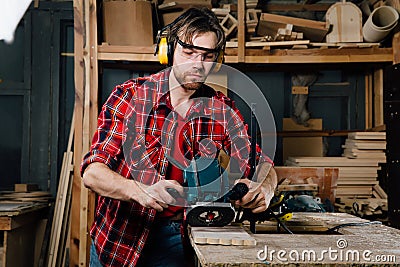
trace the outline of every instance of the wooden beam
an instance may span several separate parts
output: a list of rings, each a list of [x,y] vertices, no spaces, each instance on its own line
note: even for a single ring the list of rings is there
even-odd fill
[[[108,43],[104,43],[101,45],[97,47],[99,53],[119,53],[138,54],[154,54],[154,46],[125,46],[109,45]],[[93,37],[96,38],[97,40],[97,37]]]
[[[373,127],[373,115],[372,117],[373,109],[373,103],[372,99],[373,93],[373,88],[372,81],[373,83],[372,75],[373,74],[369,73],[365,75],[365,126],[367,129]]]
[[[97,54],[98,56],[97,21],[97,9],[96,0],[90,0],[89,19],[89,34],[90,56],[90,66],[88,74],[90,76],[85,79],[90,81],[89,86],[86,90],[90,91],[89,102],[89,132],[88,141],[86,144],[86,149],[89,150],[91,142],[91,139],[97,127],[97,121],[99,108],[98,107],[98,61]],[[92,224],[94,220],[95,198],[95,192],[85,189],[87,195],[87,199],[86,222],[86,227],[85,231],[86,237],[86,260],[87,266],[89,266],[90,254],[90,250],[91,238],[89,233]]]
[[[355,48],[344,48],[340,49],[275,49],[268,51],[260,49],[246,49],[245,63],[279,63],[283,64],[290,63],[371,63],[392,63],[393,57],[393,52],[392,48],[365,48],[361,49]],[[237,54],[238,56],[238,48],[229,48],[225,50],[226,56],[225,58],[227,63],[238,63]]]
[[[374,71],[374,100],[374,126],[376,126],[384,124],[383,115],[383,69],[379,69]]]
[[[85,0],[74,0],[73,4],[74,8],[74,50],[75,56],[74,60],[75,98],[75,103],[74,110],[75,116],[74,161],[72,193],[71,214],[71,237],[69,263],[69,266],[76,267],[80,266],[79,257],[81,242],[85,242],[85,240],[80,240],[80,217],[81,187],[80,164],[76,164],[82,160],[83,112],[84,90],[84,81],[85,63],[83,58],[84,52],[85,37],[84,6]]]
[[[238,62],[245,62],[245,0],[238,0]]]
[[[393,64],[399,64],[400,62],[400,32],[397,32],[394,36],[392,41],[393,53]]]

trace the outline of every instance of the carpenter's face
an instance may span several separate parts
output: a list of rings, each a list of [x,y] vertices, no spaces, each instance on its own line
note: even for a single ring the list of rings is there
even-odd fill
[[[217,35],[213,32],[208,32],[200,34],[193,37],[192,44],[187,44],[180,40],[177,42],[173,58],[173,69],[175,77],[182,87],[189,90],[197,90],[204,82],[213,66],[217,56],[218,56],[218,52],[214,50],[217,43]]]

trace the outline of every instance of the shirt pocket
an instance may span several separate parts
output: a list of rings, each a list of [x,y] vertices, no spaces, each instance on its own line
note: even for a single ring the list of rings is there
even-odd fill
[[[134,141],[125,148],[125,154],[127,158],[127,162],[129,163],[132,168],[139,170],[143,170],[151,168],[151,169],[155,168],[159,161],[159,155],[161,150],[161,146],[160,137],[148,135],[136,134]]]

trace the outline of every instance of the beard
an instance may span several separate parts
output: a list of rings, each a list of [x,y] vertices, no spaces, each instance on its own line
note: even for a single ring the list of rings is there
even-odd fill
[[[205,81],[207,76],[205,74],[204,70],[200,69],[193,69],[185,71],[183,71],[178,67],[174,69],[174,75],[179,84],[185,89],[188,90],[197,90],[201,88]]]

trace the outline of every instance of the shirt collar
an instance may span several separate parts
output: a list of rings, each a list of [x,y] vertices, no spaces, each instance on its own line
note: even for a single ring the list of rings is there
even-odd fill
[[[197,99],[190,108],[189,114],[197,113],[207,115],[211,115],[211,109],[206,107],[204,103],[205,99],[210,99],[214,96],[216,96],[215,90],[208,86],[203,84],[201,88],[196,91],[191,97],[191,99]],[[172,110],[173,110],[170,97],[169,84],[169,78],[171,71],[170,67],[166,70],[161,72],[158,78],[159,90],[159,94],[161,95],[153,106],[155,110],[161,106],[165,106]]]

